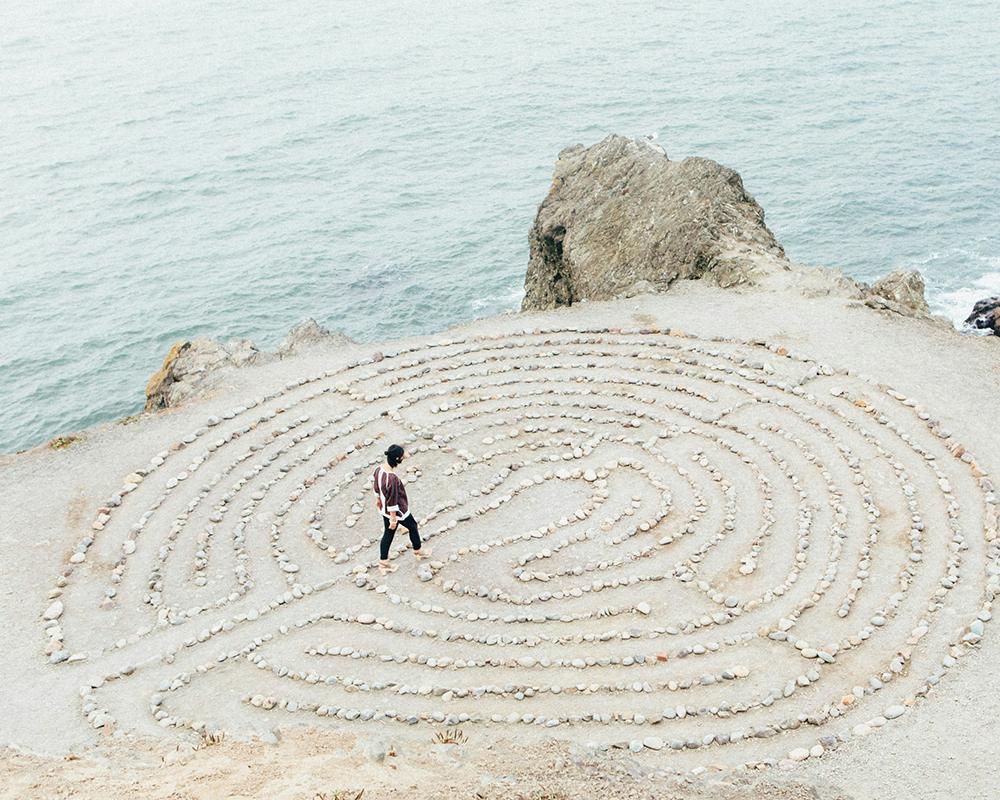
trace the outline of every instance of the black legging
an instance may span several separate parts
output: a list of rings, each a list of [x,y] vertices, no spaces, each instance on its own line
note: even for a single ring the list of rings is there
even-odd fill
[[[408,531],[411,544],[415,552],[421,548],[421,539],[419,535],[417,523],[412,514],[402,519],[397,519],[397,527],[402,524]],[[390,547],[395,535],[396,530],[390,530],[388,517],[383,516],[384,526],[384,533],[380,543],[380,557],[383,561],[388,559]]]

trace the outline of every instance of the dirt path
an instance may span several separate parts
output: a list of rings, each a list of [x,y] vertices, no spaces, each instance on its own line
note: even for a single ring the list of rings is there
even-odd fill
[[[396,784],[380,752],[394,747],[406,780],[490,774],[499,752],[584,753],[604,771],[629,768],[708,791],[710,781],[789,780],[790,798],[802,783],[861,798],[989,796],[999,681],[986,665],[999,654],[990,620],[997,583],[996,496],[1000,354],[994,341],[964,338],[914,320],[882,316],[838,298],[724,291],[690,283],[663,295],[480,321],[435,337],[309,353],[230,375],[232,385],[197,403],[127,425],[104,425],[64,451],[40,450],[9,459],[0,467],[2,602],[10,633],[0,661],[0,741],[57,759],[10,755],[3,765],[21,796],[44,796],[72,774],[105,792],[134,790],[137,781],[168,796],[205,796],[196,780],[233,796],[266,796],[264,783],[239,784],[241,770],[266,758],[292,798],[323,791],[312,777],[356,773],[372,797]],[[394,544],[395,574],[379,575],[368,476],[393,440],[411,450],[404,479],[433,560],[418,566],[403,535]],[[556,793],[594,780],[581,772],[563,789],[533,763],[521,784]],[[311,755],[298,783],[288,782],[283,760]],[[464,744],[430,744],[461,727]],[[124,745],[147,768],[122,766]],[[348,736],[332,754],[324,736]],[[210,743],[190,757],[176,749]]]

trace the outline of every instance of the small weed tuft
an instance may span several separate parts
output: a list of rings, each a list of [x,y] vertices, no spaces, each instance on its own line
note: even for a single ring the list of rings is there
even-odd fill
[[[205,747],[220,744],[225,738],[225,732],[220,730],[204,730],[201,735],[201,747]]]
[[[433,741],[439,744],[465,744],[468,740],[461,729],[456,727],[437,732],[434,736]]]

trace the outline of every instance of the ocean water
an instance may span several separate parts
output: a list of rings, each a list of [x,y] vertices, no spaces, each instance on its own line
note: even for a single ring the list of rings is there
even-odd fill
[[[776,2],[412,2],[195,2],[7,0],[0,11],[0,452],[141,409],[145,382],[174,340],[198,334],[245,338],[272,348],[294,323],[307,316],[362,340],[438,330],[449,324],[519,307],[527,256],[527,233],[561,147],[615,133],[637,136],[654,133],[672,158],[707,155],[738,170],[792,259],[840,268],[863,280],[900,266],[921,269],[935,307],[958,320],[979,297],[1000,291],[1000,17],[997,2],[843,2],[819,5]]]

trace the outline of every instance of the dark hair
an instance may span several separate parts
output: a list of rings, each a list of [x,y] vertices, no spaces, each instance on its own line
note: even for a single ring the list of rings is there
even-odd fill
[[[400,462],[404,453],[403,447],[393,444],[384,452],[390,467],[396,467]]]

